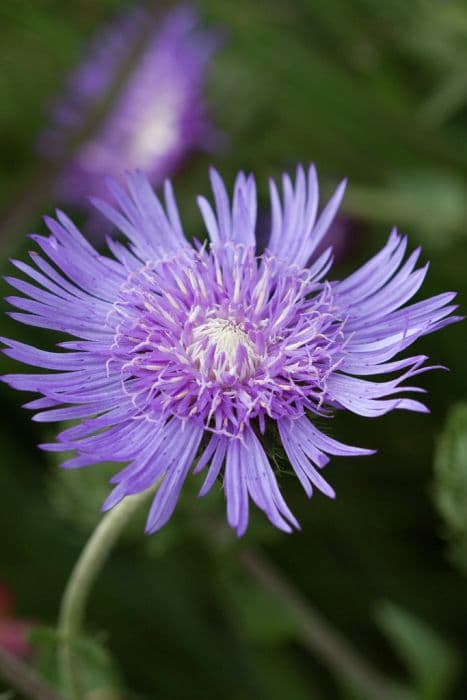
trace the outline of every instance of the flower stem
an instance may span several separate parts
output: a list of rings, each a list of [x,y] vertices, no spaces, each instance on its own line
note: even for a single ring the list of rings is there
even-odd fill
[[[374,668],[355,650],[332,627],[286,579],[273,565],[257,552],[251,549],[245,549],[240,554],[240,559],[245,569],[289,611],[297,621],[300,629],[303,643],[313,654],[317,656],[342,679],[346,679],[353,687],[358,688],[365,697],[374,700],[395,700],[391,681]]]
[[[90,591],[112,548],[123,530],[137,509],[153,495],[154,487],[136,496],[127,496],[124,500],[105,515],[91,536],[73,569],[62,599],[58,624],[59,642],[60,640],[58,661],[61,686],[67,700],[82,700],[83,696],[80,679],[79,660],[77,650],[77,645],[81,632],[86,604]]]
[[[0,648],[0,675],[13,687],[18,691],[31,700],[64,700],[58,693],[36,674],[34,670],[4,649]]]

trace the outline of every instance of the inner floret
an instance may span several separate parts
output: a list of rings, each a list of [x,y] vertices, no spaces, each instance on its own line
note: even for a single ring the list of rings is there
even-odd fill
[[[186,351],[202,374],[221,382],[223,377],[226,374],[241,380],[246,379],[254,374],[260,358],[253,343],[239,321],[232,318],[211,318],[193,328],[192,341]]]
[[[253,250],[232,245],[215,249],[183,250],[173,258],[149,263],[130,275],[108,320],[113,329],[112,361],[108,364],[109,372],[120,373],[121,383],[134,404],[136,416],[160,422],[173,415],[183,420],[197,418],[209,430],[222,435],[241,436],[252,420],[258,420],[262,432],[267,419],[299,418],[307,411],[322,414],[326,412],[327,386],[328,378],[339,364],[343,349],[343,322],[335,308],[332,286],[315,280],[307,271],[292,267],[267,254],[257,257]]]

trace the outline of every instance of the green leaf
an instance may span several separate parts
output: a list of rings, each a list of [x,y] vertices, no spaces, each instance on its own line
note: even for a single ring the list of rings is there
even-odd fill
[[[79,656],[80,676],[84,692],[84,700],[123,700],[123,683],[114,661],[107,649],[95,638],[83,637],[76,641],[76,651]],[[45,627],[37,627],[30,633],[30,640],[37,651],[35,663],[38,671],[55,687],[60,688],[57,659],[60,639],[56,629]]]
[[[424,622],[412,613],[390,602],[383,602],[377,612],[377,621],[410,673],[420,700],[446,700],[458,676],[461,664],[458,653]]]
[[[345,205],[348,212],[355,216],[392,226],[394,221],[412,231],[423,241],[424,245],[436,250],[447,248],[465,235],[464,226],[467,211],[465,206],[467,183],[458,174],[438,167],[434,169],[407,169],[403,172],[397,172],[386,178],[385,185],[372,185],[354,184],[350,186],[348,200]]]
[[[445,535],[449,542],[451,559],[467,574],[467,403],[459,403],[452,408],[450,412],[436,451],[435,462],[434,500],[445,525]]]
[[[393,700],[419,700],[418,695],[415,691],[403,684],[391,681],[385,688],[388,700],[391,698]],[[374,700],[374,696],[367,695],[363,696],[361,687],[351,683],[346,679],[339,679],[340,692],[339,696],[340,700]]]

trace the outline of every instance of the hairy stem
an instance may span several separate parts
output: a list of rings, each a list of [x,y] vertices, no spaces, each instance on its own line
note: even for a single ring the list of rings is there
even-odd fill
[[[83,695],[81,685],[77,642],[81,634],[86,603],[91,589],[100,571],[103,567],[116,541],[137,509],[153,495],[154,487],[138,495],[127,497],[104,516],[87,543],[72,572],[64,593],[61,604],[58,627],[59,637],[59,671],[62,690],[68,700],[82,700]]]

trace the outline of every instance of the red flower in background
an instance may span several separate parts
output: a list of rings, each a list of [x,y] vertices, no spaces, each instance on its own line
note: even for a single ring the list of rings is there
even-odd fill
[[[14,612],[14,600],[10,590],[4,583],[0,582],[0,648],[4,649],[10,653],[23,659],[29,659],[32,654],[32,648],[28,641],[28,635],[32,625],[31,621],[16,618]]]

